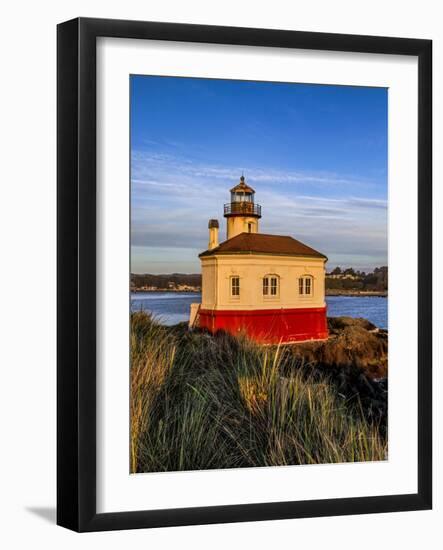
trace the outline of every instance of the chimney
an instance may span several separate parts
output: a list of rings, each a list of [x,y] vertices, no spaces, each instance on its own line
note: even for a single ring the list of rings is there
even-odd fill
[[[211,250],[215,248],[219,245],[218,239],[219,227],[219,223],[217,219],[210,219],[208,224],[209,232],[209,240],[208,249]]]

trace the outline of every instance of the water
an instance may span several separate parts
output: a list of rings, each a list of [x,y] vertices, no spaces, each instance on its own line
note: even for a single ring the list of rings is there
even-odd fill
[[[362,317],[368,320],[380,328],[387,329],[388,321],[387,322],[388,312],[388,299],[383,297],[353,296],[327,296],[326,300],[328,308],[327,315],[331,317],[345,316],[356,317]]]
[[[142,310],[151,312],[162,324],[168,325],[172,325],[189,320],[190,306],[191,303],[201,303],[201,293],[181,292],[155,292],[139,292],[131,294],[131,309],[134,311]]]
[[[131,306],[133,311],[143,310],[151,312],[162,323],[166,325],[172,325],[189,320],[190,303],[201,303],[201,294],[186,292],[139,292],[131,294]],[[328,316],[339,316],[362,317],[367,319],[380,328],[387,328],[387,298],[377,297],[330,296],[326,298],[328,309]]]

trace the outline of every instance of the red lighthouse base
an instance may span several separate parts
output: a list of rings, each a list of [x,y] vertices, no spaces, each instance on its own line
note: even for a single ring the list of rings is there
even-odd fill
[[[289,343],[313,340],[323,340],[328,338],[328,332],[326,314],[326,307],[320,308],[273,309],[259,310],[199,310],[199,326],[215,333],[222,330],[234,335],[246,334],[250,338],[260,343],[269,344]]]

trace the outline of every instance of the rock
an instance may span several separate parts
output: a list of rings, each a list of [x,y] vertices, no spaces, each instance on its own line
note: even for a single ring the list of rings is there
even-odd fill
[[[367,376],[372,379],[386,378],[388,365],[388,335],[386,330],[379,329],[367,320],[347,317],[340,317],[336,318],[328,318],[328,324],[330,335],[327,341],[317,342],[306,342],[292,345],[292,352],[304,362],[319,364],[325,367],[349,367],[354,366],[362,369]]]
[[[330,335],[327,341],[319,342],[308,342],[295,344],[290,347],[290,353],[300,360],[300,364],[309,370],[312,374],[319,373],[328,375],[331,381],[336,387],[339,395],[349,402],[356,401],[362,409],[367,419],[377,423],[383,433],[387,431],[387,406],[388,384],[387,380],[388,364],[388,331],[378,328],[367,320],[346,317],[328,318],[328,324]]]
[[[328,317],[328,326],[329,330],[335,331],[349,327],[359,327],[368,330],[375,330],[378,328],[376,326],[366,319],[362,318],[357,318],[342,316],[344,317]]]

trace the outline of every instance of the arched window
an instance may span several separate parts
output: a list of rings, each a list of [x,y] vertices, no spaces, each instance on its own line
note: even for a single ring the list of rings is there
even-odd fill
[[[309,275],[307,276],[303,276],[299,278],[299,294],[305,296],[312,296],[313,294],[313,277]]]
[[[279,294],[279,279],[278,275],[266,275],[263,279],[263,296],[268,297],[277,297]]]

